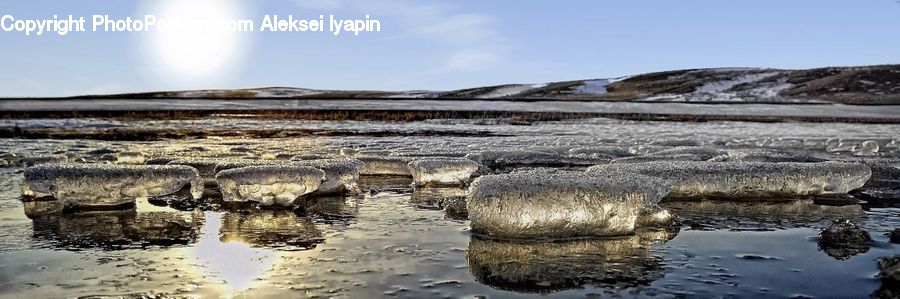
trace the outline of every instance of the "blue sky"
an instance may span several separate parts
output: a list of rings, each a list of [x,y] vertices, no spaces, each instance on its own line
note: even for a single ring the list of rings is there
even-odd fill
[[[900,63],[900,3],[894,0],[838,1],[819,0],[617,1],[562,1],[468,0],[446,1],[335,0],[252,1],[215,0],[231,4],[236,15],[257,20],[266,14],[293,15],[306,18],[326,14],[356,19],[367,14],[382,21],[382,31],[353,37],[305,33],[240,33],[236,50],[230,51],[225,64],[208,73],[186,77],[179,74],[176,68],[163,62],[149,33],[75,33],[62,37],[54,35],[28,37],[12,32],[0,32],[0,96],[50,96],[180,89],[286,86],[332,89],[450,89],[505,83],[533,83],[574,79],[613,77],[672,69],[712,67],[753,67],[804,68],[837,65],[858,65]],[[53,14],[135,16],[157,12],[159,3],[180,0],[130,1],[82,0],[76,1],[11,0],[0,2],[0,15],[12,15],[19,19],[49,17]]]

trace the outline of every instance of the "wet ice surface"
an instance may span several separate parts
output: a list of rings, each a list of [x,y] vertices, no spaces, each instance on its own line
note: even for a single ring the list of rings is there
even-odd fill
[[[482,239],[470,233],[468,221],[446,215],[442,209],[466,192],[458,188],[411,188],[412,177],[360,177],[361,195],[324,197],[305,204],[305,211],[225,207],[216,203],[185,206],[138,200],[136,210],[67,214],[29,219],[19,198],[22,167],[0,168],[0,297],[65,297],[156,293],[217,297],[233,295],[257,296],[370,297],[530,297],[542,294],[581,297],[588,294],[634,296],[646,295],[713,297],[729,294],[743,297],[764,296],[865,297],[879,289],[876,258],[900,253],[897,246],[889,243],[887,233],[900,225],[900,209],[890,203],[831,206],[804,199],[787,202],[662,202],[682,220],[678,230],[642,230],[623,238],[547,243],[520,243]],[[583,154],[579,159],[604,159],[669,150],[679,146],[701,146],[719,149],[773,149],[837,160],[898,159],[899,125],[710,122],[706,123],[635,122],[599,120],[540,123],[528,126],[468,121],[434,121],[411,123],[324,122],[237,120],[158,121],[120,124],[126,126],[177,127],[186,125],[239,129],[259,126],[353,131],[364,136],[255,139],[221,138],[143,142],[79,140],[0,140],[0,151],[18,156],[67,155],[71,161],[114,163],[121,152],[129,161],[139,153],[148,158],[215,158],[287,161],[290,157],[329,158],[345,153],[361,157],[415,157],[415,153],[430,152],[437,156],[493,151],[530,150],[560,155]],[[837,219],[849,219],[868,232],[874,241],[868,249],[845,259],[835,259],[819,249],[815,236]],[[404,131],[487,131],[501,136],[403,136]],[[854,155],[868,140],[880,144],[876,156]],[[400,136],[372,137],[365,132],[396,131]],[[553,165],[568,170],[583,170],[579,165]],[[204,200],[217,197],[214,191],[205,193]],[[520,165],[528,170],[546,165]],[[383,169],[403,172],[388,164]]]

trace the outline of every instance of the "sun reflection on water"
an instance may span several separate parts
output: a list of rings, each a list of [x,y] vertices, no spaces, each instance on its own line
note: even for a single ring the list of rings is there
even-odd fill
[[[238,240],[220,241],[219,234],[222,225],[223,213],[206,212],[205,223],[202,229],[200,239],[196,245],[190,252],[191,256],[196,259],[199,272],[211,283],[222,283],[228,292],[232,295],[254,288],[254,282],[264,277],[266,272],[273,268],[279,258],[274,250],[263,248],[254,248],[250,245]]]

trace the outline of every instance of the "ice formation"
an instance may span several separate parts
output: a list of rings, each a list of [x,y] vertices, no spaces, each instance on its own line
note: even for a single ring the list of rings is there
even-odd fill
[[[473,175],[478,171],[481,166],[479,163],[465,158],[432,158],[428,159],[419,159],[408,163],[409,170],[413,177],[415,185],[432,185],[436,186],[443,185],[461,185],[468,182]]]
[[[137,152],[124,152],[116,154],[116,163],[121,164],[136,165],[140,165],[145,164],[146,157],[143,153]]]
[[[214,173],[218,174],[219,172],[231,169],[253,166],[285,165],[288,164],[284,161],[258,160],[246,160],[242,159],[240,160],[222,161],[217,163],[214,168]]]
[[[325,179],[320,185],[316,193],[319,194],[337,194],[351,192],[357,189],[357,185],[361,169],[365,164],[359,160],[347,158],[334,159],[312,160],[301,162],[294,162],[295,165],[308,166],[324,171],[325,175]]]
[[[596,159],[591,159],[574,157],[553,153],[525,150],[512,150],[508,151],[486,151],[478,153],[472,153],[465,156],[467,158],[480,163],[491,168],[513,167],[520,166],[586,166],[593,165],[600,161]]]
[[[467,197],[467,208],[473,232],[497,238],[510,239],[561,239],[579,237],[596,237],[625,235],[633,232],[638,218],[643,210],[652,206],[668,193],[669,187],[663,180],[641,176],[600,175],[583,172],[553,171],[539,170],[498,175],[482,176],[474,181]]]
[[[683,157],[684,159],[675,159],[678,160],[684,160],[705,161],[721,155],[727,155],[727,150],[712,147],[692,146],[685,146],[683,147],[677,147],[653,152],[649,154],[649,156],[658,157]],[[687,157],[692,157],[690,160],[685,158]]]
[[[725,154],[714,157],[709,161],[724,162],[823,162],[827,160],[818,158],[806,155],[787,152],[761,149],[729,149]]]
[[[326,173],[316,168],[301,166],[283,165],[285,166],[251,166],[226,170],[221,172],[216,175],[217,184],[225,201],[236,202],[254,201],[264,205],[272,205],[276,204],[286,206],[293,204],[294,200],[303,195],[317,191],[324,178]]]
[[[866,183],[866,187],[883,188],[900,188],[900,160],[895,160],[893,161],[870,161],[865,163],[872,169],[872,178]]]
[[[781,200],[785,197],[842,194],[861,187],[869,180],[872,172],[866,165],[853,163],[834,162],[804,163],[787,162],[783,163],[753,162],[703,162],[666,161],[662,162],[628,163],[615,163],[590,167],[587,171],[606,173],[630,173],[662,178],[670,182],[673,188],[666,198],[688,198],[693,199],[710,197],[715,198],[742,199],[765,199],[769,198]]]
[[[408,163],[414,159],[406,157],[385,157],[365,156],[361,156],[356,158],[365,163],[365,166],[360,171],[360,175],[387,175],[408,176],[412,175],[408,166]]]
[[[636,227],[653,228],[663,228],[676,226],[678,222],[677,216],[667,209],[657,206],[653,206],[644,209],[639,216],[637,220]]]
[[[62,201],[64,206],[92,207],[115,206],[132,203],[137,199],[172,194],[190,184],[190,191],[194,199],[200,199],[204,186],[195,169],[187,166],[166,166],[150,165],[136,166],[97,164],[46,164],[27,168],[24,174],[25,179],[22,189],[23,197],[38,197],[51,196]]]
[[[178,159],[168,162],[167,165],[180,165],[189,166],[194,168],[198,171],[201,178],[209,185],[214,185],[216,181],[216,168],[217,164],[223,162],[222,160],[213,159],[209,158],[187,158],[183,159]]]
[[[625,157],[630,156],[629,151],[624,148],[613,146],[594,146],[590,147],[578,147],[567,150],[569,154],[578,157],[584,157],[596,159],[613,159]]]

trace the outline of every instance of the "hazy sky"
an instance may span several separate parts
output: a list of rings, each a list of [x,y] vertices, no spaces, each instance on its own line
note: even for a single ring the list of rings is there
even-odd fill
[[[689,68],[746,66],[751,67],[802,68],[837,65],[858,65],[900,63],[900,2],[893,0],[814,0],[598,1],[594,0],[572,1],[473,0],[439,1],[343,0],[244,1],[228,0],[175,0],[129,1],[87,0],[70,1],[0,0],[0,15],[12,15],[18,19],[50,17],[54,14],[84,16],[106,13],[115,17],[135,16],[162,11],[179,1],[209,1],[235,16],[257,20],[268,13],[309,18],[328,13],[345,18],[360,18],[367,14],[382,21],[382,32],[350,36],[307,33],[240,33],[228,37],[228,46],[215,45],[213,52],[205,41],[220,42],[214,36],[188,42],[202,41],[206,48],[160,48],[159,34],[94,32],[26,37],[16,32],[0,32],[0,96],[49,96],[179,89],[285,86],[331,89],[448,89],[505,83],[532,83],[573,79],[616,77],[653,71]],[[213,68],[196,74],[186,71],[197,59],[213,61]],[[196,57],[180,55],[194,49]]]

